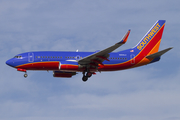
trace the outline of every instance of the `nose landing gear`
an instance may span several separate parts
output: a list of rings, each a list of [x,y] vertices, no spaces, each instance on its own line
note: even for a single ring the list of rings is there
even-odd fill
[[[24,72],[25,72],[24,77],[26,78],[28,75],[26,71],[26,69],[17,68],[17,71]]]
[[[26,72],[24,75],[25,79],[28,75]]]

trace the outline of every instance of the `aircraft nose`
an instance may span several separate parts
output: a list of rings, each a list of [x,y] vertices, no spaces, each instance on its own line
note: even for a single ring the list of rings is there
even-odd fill
[[[8,61],[7,59],[6,64],[12,67],[14,67],[13,63],[14,63],[12,59],[9,60]]]

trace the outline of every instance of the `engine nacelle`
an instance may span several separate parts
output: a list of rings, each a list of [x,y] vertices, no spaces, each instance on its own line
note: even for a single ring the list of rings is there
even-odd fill
[[[66,72],[58,71],[54,71],[53,74],[54,77],[63,77],[70,78],[74,75],[76,75],[76,72]]]

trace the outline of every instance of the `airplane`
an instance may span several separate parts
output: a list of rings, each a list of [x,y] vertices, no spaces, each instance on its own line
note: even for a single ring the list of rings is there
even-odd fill
[[[96,72],[112,71],[116,71],[121,70],[133,68],[145,65],[159,61],[161,56],[172,48],[172,47],[159,51],[159,48],[166,20],[158,20],[150,29],[135,47],[121,51],[117,52],[112,52],[118,48],[122,45],[126,43],[127,40],[130,33],[129,29],[122,39],[122,40],[111,46],[105,49],[100,51],[90,52],[82,52],[76,51],[72,52],[60,51],[39,51],[22,53],[17,55],[13,58],[6,61],[6,64],[12,67],[17,69],[17,71],[25,72],[24,77],[27,78],[27,70],[38,70],[53,71],[53,77],[59,77],[70,78],[75,75],[79,72],[82,72],[83,76],[82,79],[85,83],[91,76],[96,74]]]

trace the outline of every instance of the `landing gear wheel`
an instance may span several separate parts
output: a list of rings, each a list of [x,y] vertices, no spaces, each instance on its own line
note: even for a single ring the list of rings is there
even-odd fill
[[[24,77],[26,78],[28,76],[25,72]]]
[[[82,72],[83,76],[82,79],[85,83],[88,79],[89,78],[93,75],[92,74],[89,70],[88,68]]]
[[[89,72],[85,75],[89,78],[93,75],[91,74],[93,73]]]
[[[82,79],[85,83],[88,79],[88,77],[87,76],[83,76]]]

